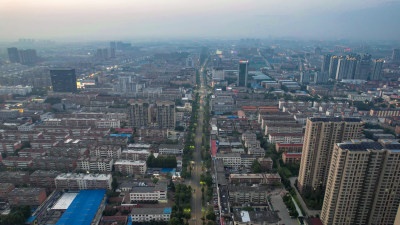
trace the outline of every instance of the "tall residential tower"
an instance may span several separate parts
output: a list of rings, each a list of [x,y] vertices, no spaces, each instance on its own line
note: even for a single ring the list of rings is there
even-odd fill
[[[239,68],[238,85],[240,87],[247,87],[248,77],[248,61],[240,61],[239,64]]]
[[[356,140],[347,142],[336,144],[333,150],[331,162],[321,216],[322,224],[349,224],[390,225],[394,224],[395,219],[400,201],[400,144],[396,143],[387,143],[383,144],[368,140]]]
[[[363,126],[360,119],[354,118],[344,118],[333,117],[329,118],[311,118],[307,119],[302,155],[298,180],[298,187],[301,192],[307,189],[315,190],[318,188],[324,188],[326,184],[331,158],[332,150],[335,144],[348,140],[355,139],[360,137]]]

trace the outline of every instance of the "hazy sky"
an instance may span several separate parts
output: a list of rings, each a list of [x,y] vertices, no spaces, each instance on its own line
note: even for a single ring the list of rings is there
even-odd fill
[[[15,40],[19,38],[97,40],[148,38],[196,38],[213,37],[230,38],[253,37],[278,37],[287,36],[313,38],[317,39],[326,38],[394,39],[398,39],[400,35],[400,3],[386,0],[217,0],[71,0],[0,0],[0,40]]]

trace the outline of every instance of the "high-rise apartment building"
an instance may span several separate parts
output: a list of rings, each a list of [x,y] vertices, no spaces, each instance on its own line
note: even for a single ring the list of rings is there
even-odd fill
[[[332,157],[321,215],[322,222],[326,225],[331,224],[390,225],[394,224],[400,201],[400,143],[382,143],[366,140],[355,140],[336,144],[332,153]]]
[[[116,56],[116,42],[110,42],[110,56],[111,58],[115,58]]]
[[[175,117],[175,103],[170,101],[157,101],[156,104],[156,124],[157,122],[159,128],[162,128],[175,129],[176,120]]]
[[[13,47],[12,48],[8,48],[7,50],[10,62],[13,63],[20,63],[26,65],[30,65],[36,63],[38,60],[36,50],[33,49],[19,50],[17,48]]]
[[[12,48],[7,48],[8,56],[11,63],[19,63],[20,61],[18,50],[16,47],[10,47]]]
[[[239,67],[238,72],[239,70],[238,81],[238,86],[241,87],[247,87],[248,75],[248,61],[240,61],[239,63]]]
[[[338,56],[333,56],[330,58],[329,71],[329,78],[335,79],[336,75],[337,69],[339,58]]]
[[[140,87],[140,86],[137,82],[133,82],[133,81],[131,76],[121,76],[118,78],[118,82],[114,87],[114,91],[115,91],[119,93],[137,93]]]
[[[311,75],[308,71],[304,71],[300,72],[300,83],[302,84],[306,84],[310,83]]]
[[[129,117],[130,127],[133,128],[147,127],[151,122],[151,119],[150,106],[149,102],[141,100],[136,100],[130,103]]]
[[[324,56],[323,59],[321,67],[321,72],[317,74],[316,79],[316,83],[320,84],[327,83],[329,79],[329,72],[331,59],[332,55],[328,54]]]
[[[357,61],[356,70],[354,75],[354,79],[366,80],[370,77],[371,67],[371,55],[369,54],[365,54]]]
[[[158,101],[154,104],[151,104],[147,101],[140,100],[136,100],[131,102],[129,115],[130,125],[133,128],[145,127],[155,123],[160,128],[175,129],[176,120],[175,115],[175,103],[170,101]]]
[[[400,49],[393,49],[392,57],[392,61],[395,62],[400,62]]]
[[[188,57],[187,59],[186,57],[186,67],[189,68],[193,68],[194,66],[194,62],[192,57]]]
[[[307,119],[303,145],[302,156],[298,180],[298,187],[300,191],[308,189],[316,190],[318,188],[324,188],[326,184],[331,158],[332,150],[335,144],[348,140],[360,138],[363,126],[360,119],[356,118],[340,118],[336,117],[328,118],[315,118],[317,117]]]
[[[371,75],[370,80],[377,81],[382,80],[382,73],[383,61],[384,63],[383,59],[378,59],[374,61],[373,67]]]
[[[336,74],[336,80],[349,79],[354,79],[357,63],[357,59],[356,57],[348,56],[345,58],[340,58],[338,62]]]
[[[21,50],[17,51],[19,52],[20,63],[26,65],[30,65],[35,63],[39,60],[38,59],[37,55],[36,50],[32,49],[27,49],[25,50]]]
[[[95,58],[98,60],[107,60],[109,57],[108,49],[106,48],[102,48],[104,49],[97,49],[95,54]]]
[[[76,81],[75,69],[67,68],[52,68],[54,69],[50,69],[50,74],[53,90],[55,92],[76,92],[77,90],[77,85]]]

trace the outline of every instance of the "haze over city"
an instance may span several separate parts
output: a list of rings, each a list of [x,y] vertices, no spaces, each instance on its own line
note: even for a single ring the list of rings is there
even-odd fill
[[[214,0],[0,0],[0,225],[312,225],[400,225],[400,2],[383,0]]]
[[[216,38],[245,38],[254,36],[259,38],[278,37],[308,38],[315,39],[328,39],[393,40],[400,35],[398,27],[400,5],[399,1],[377,0],[353,0],[349,1],[341,0],[331,1],[309,0],[287,0],[283,1],[267,0],[224,0],[218,1],[208,0],[200,1],[170,0],[166,1],[158,0],[139,1],[121,0],[91,0],[87,1],[71,0],[38,0],[34,1],[14,0],[1,0],[0,5],[0,40],[7,41],[23,37],[27,38],[69,40],[154,39]]]

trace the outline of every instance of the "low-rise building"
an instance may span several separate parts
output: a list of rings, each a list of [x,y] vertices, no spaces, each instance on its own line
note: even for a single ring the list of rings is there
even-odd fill
[[[237,168],[242,167],[250,167],[257,158],[257,156],[250,154],[230,153],[226,153],[222,154],[220,153],[216,153],[216,159],[221,159],[225,167]]]
[[[303,131],[303,125],[294,123],[270,123],[265,125],[265,135],[267,135],[271,133],[302,133]]]
[[[90,225],[99,224],[102,217],[103,213],[106,206],[107,197],[106,190],[103,189],[99,190],[81,190],[73,199],[66,210],[56,224],[72,224],[92,224]],[[64,193],[67,194],[72,194],[70,193]]]
[[[131,217],[133,222],[141,222],[160,221],[169,221],[171,216],[172,209],[170,208],[133,208],[131,212]]]
[[[14,184],[10,183],[0,183],[0,200],[7,200],[8,193],[9,193],[15,188]]]
[[[3,153],[8,154],[12,154],[18,149],[22,147],[22,145],[21,141],[7,140],[0,140],[0,154]]]
[[[272,170],[273,166],[273,160],[270,158],[259,158],[257,159],[261,166],[263,170],[264,171],[268,171]]]
[[[247,131],[243,133],[242,136],[242,141],[246,142],[247,141],[256,141],[257,139],[257,135],[255,133],[248,131]]]
[[[167,198],[167,186],[166,182],[159,182],[154,186],[136,186],[131,188],[129,192],[130,200],[131,203],[146,202],[156,202],[160,200],[166,200]]]
[[[121,157],[121,146],[113,145],[101,145],[99,146],[94,146],[89,149],[90,155],[93,156],[107,158],[112,158],[117,159]]]
[[[273,174],[265,174],[264,177],[265,175],[266,184],[273,185],[282,183],[281,182],[281,178],[279,174],[277,173]]]
[[[111,158],[90,157],[89,157],[84,156],[86,157],[80,157],[77,162],[77,169],[85,171],[96,172],[111,172],[114,160]]]
[[[289,152],[294,153],[302,153],[303,143],[296,144],[282,143],[278,143],[280,142],[276,143],[276,151],[279,152],[285,153]]]
[[[19,152],[18,150],[18,155],[21,157],[30,157],[34,158],[38,157],[42,157],[46,155],[46,150],[44,149],[34,149],[27,148],[23,149],[22,148]]]
[[[71,190],[97,189],[111,189],[112,178],[111,174],[88,174],[68,173],[64,173],[59,175],[55,178],[55,182],[56,188],[62,190],[66,189]]]
[[[16,188],[7,194],[9,204],[12,206],[26,206],[24,205],[31,206],[38,206],[42,204],[46,199],[47,198],[46,191],[44,188]]]
[[[300,133],[271,133],[268,135],[268,139],[269,143],[274,143],[272,144],[279,143],[288,143],[299,144],[303,143],[304,138],[304,134]]]
[[[140,174],[144,175],[147,169],[147,166],[145,161],[124,160],[117,160],[114,165],[115,170],[124,174],[135,175]]]
[[[241,161],[241,166],[245,167],[246,168],[250,168],[252,164],[253,164],[256,159],[257,161],[257,157],[256,155],[248,154],[242,154],[240,155]]]
[[[384,117],[387,117],[400,116],[400,109],[371,109],[370,112],[370,116]]]
[[[15,171],[16,172],[8,171],[3,171],[1,172],[0,173],[0,181],[6,183],[11,183],[15,185],[19,185],[28,184],[30,180],[29,172]]]
[[[282,160],[284,164],[298,164],[302,161],[301,160],[302,153],[283,153],[282,156]]]
[[[230,153],[224,154],[216,153],[216,157],[217,161],[218,159],[222,160],[225,167],[240,167],[241,165],[241,154],[237,153]]]
[[[256,140],[247,140],[246,142],[245,140],[244,146],[248,148],[260,148],[260,141]]]
[[[31,168],[33,165],[33,158],[31,157],[24,157],[10,156],[1,160],[0,158],[0,162],[6,167],[23,168]]]
[[[74,158],[62,157],[44,156],[46,157],[38,157],[33,159],[33,168],[37,169],[46,170],[58,170],[71,171],[75,170],[77,165],[76,163],[77,159]]]
[[[265,183],[265,180],[263,174],[230,174],[229,176],[229,180],[231,184],[239,184],[243,183],[252,184],[261,184]]]
[[[41,170],[37,170],[31,174],[30,177],[30,185],[34,187],[47,188],[45,189],[51,190],[55,189],[55,179],[60,173],[59,171],[49,170],[51,171]]]
[[[265,156],[265,150],[263,148],[259,147],[250,147],[248,150],[248,154],[250,154],[256,156],[258,158],[264,158]]]
[[[268,191],[269,190],[267,186],[248,186],[230,185],[228,188],[229,196],[229,200],[231,204],[231,205],[256,204],[266,204],[267,201]]]
[[[165,155],[178,155],[183,154],[183,145],[164,144],[163,145],[162,143],[159,147],[159,153]]]
[[[150,155],[151,154],[150,150],[146,149],[126,149],[128,150],[123,150],[121,153],[121,159],[134,160],[147,160],[147,159]]]

